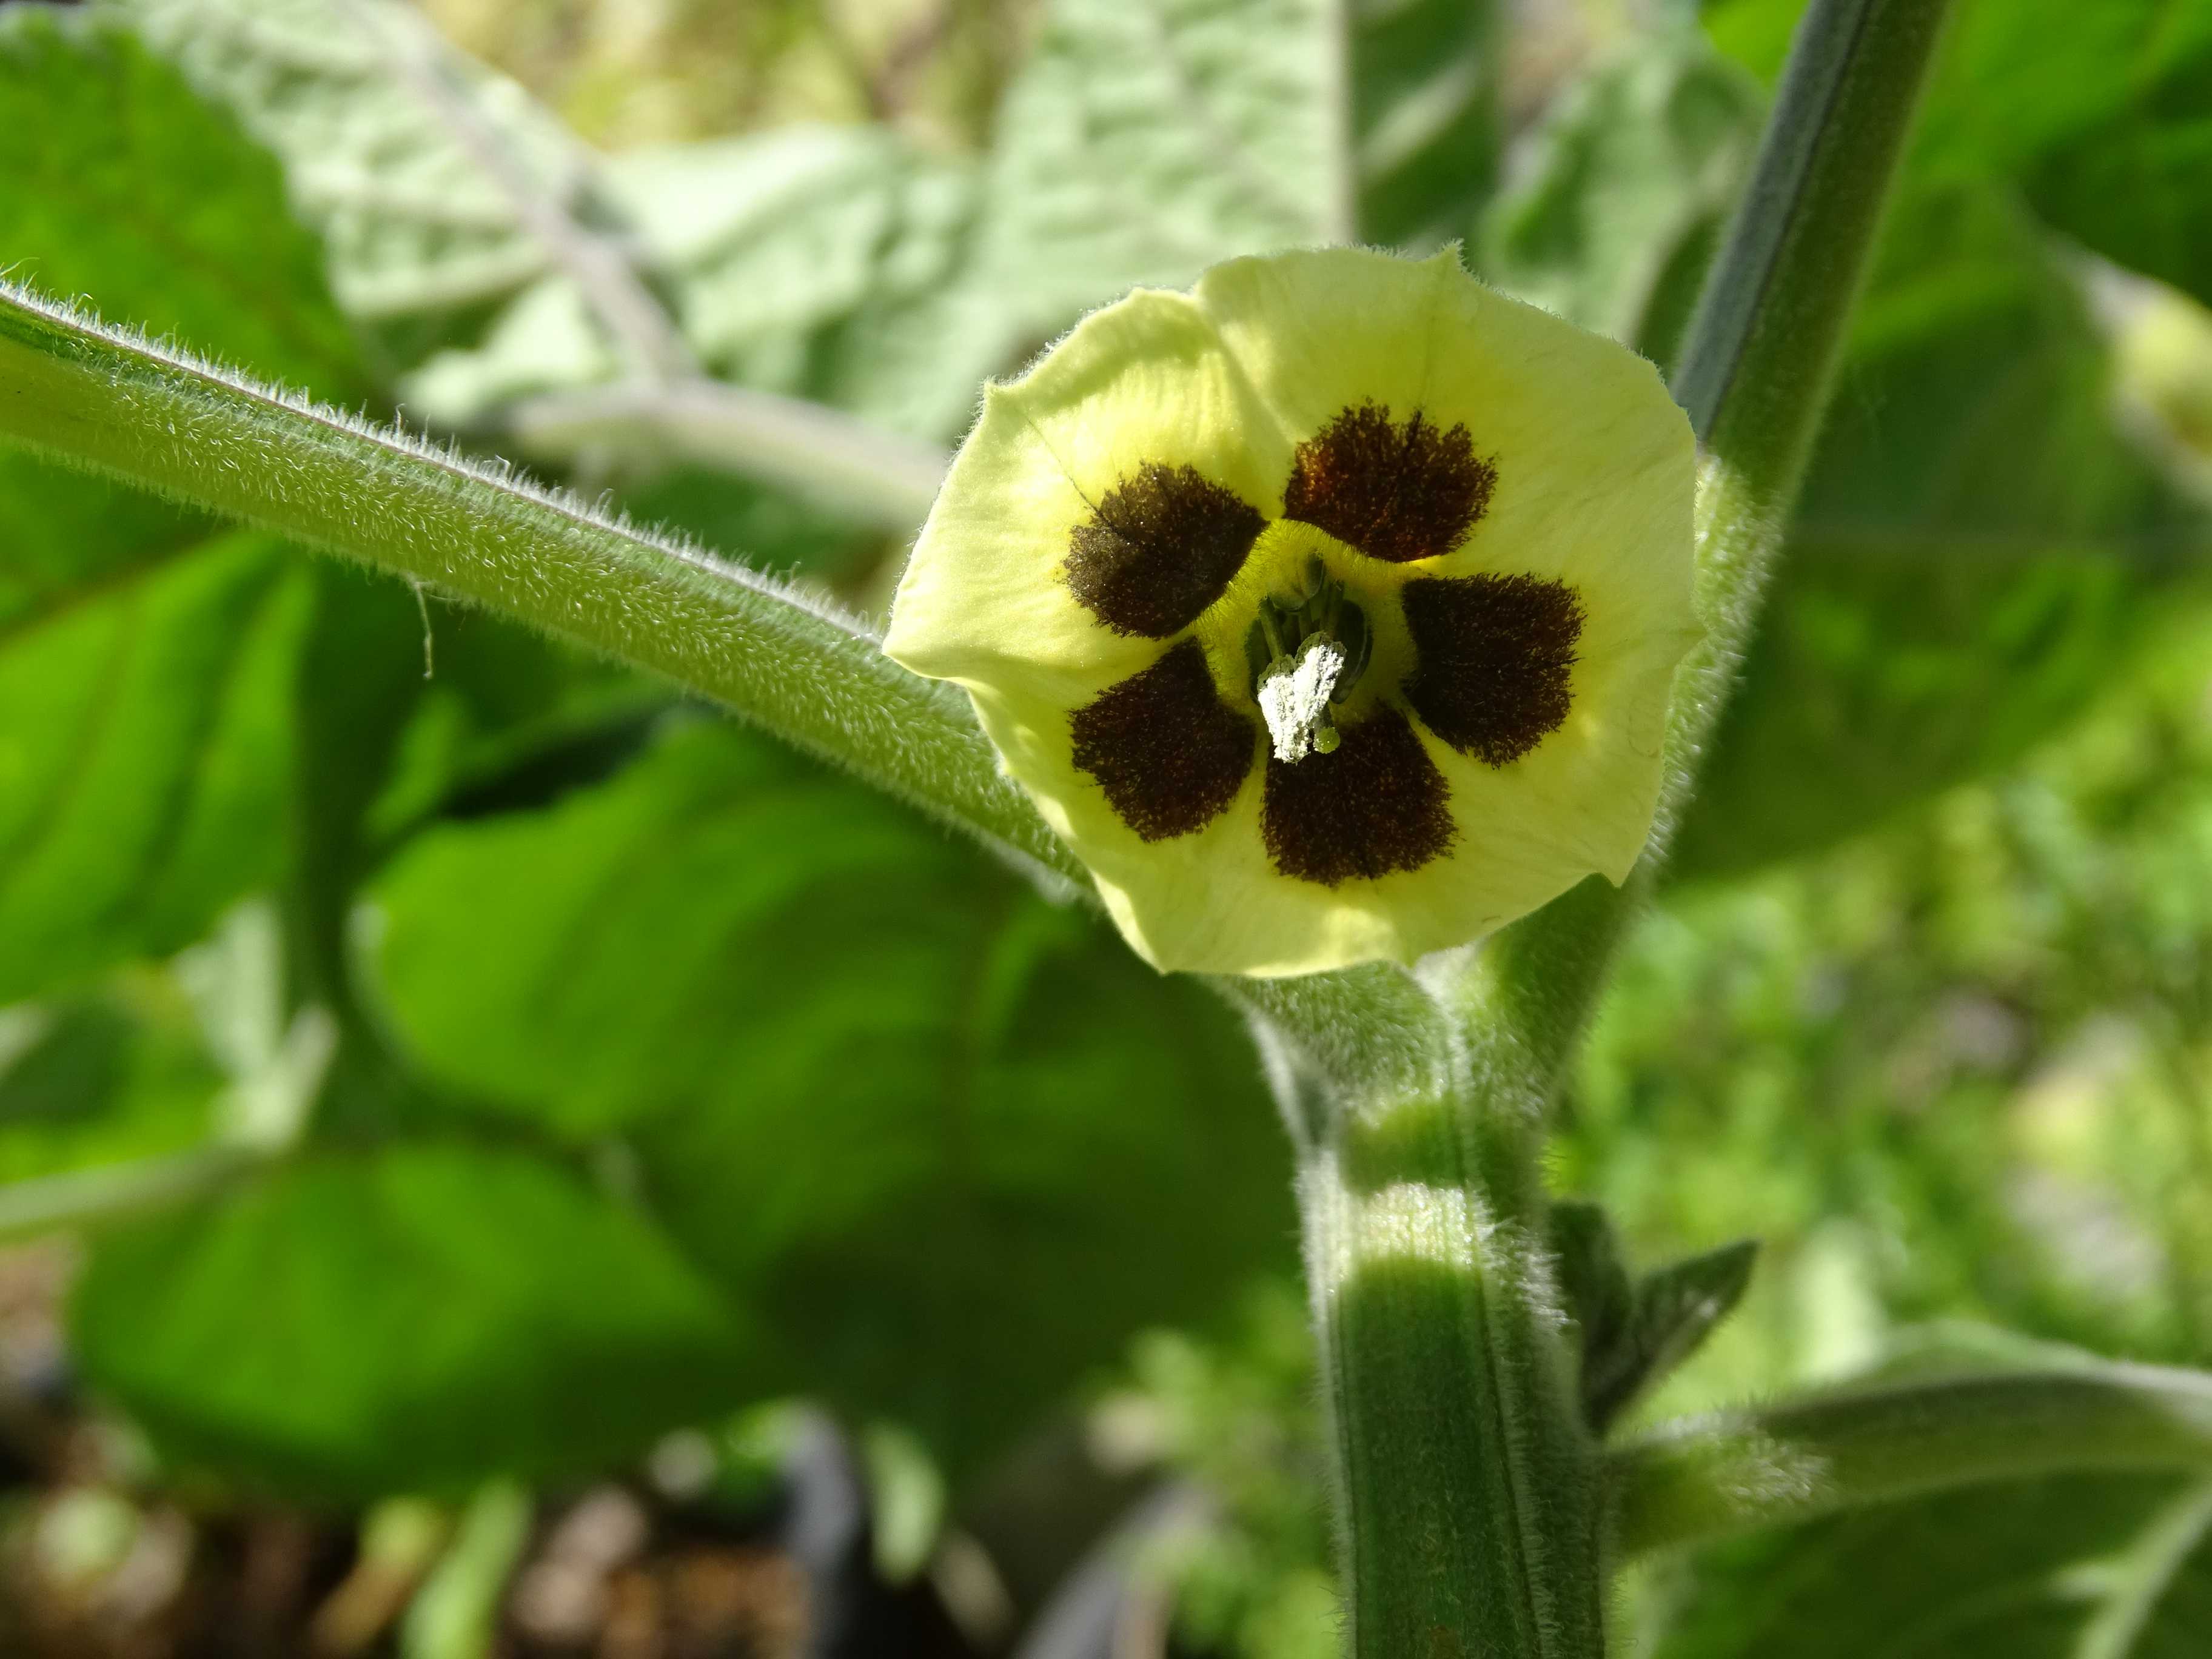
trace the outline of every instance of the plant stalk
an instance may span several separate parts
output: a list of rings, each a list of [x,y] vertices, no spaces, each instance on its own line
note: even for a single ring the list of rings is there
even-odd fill
[[[1413,1067],[1439,1078],[1440,1087],[1407,1094],[1393,1060],[1390,1087],[1299,1064],[1326,1044],[1310,1030],[1282,1029],[1263,1041],[1301,1156],[1300,1189],[1325,1395],[1331,1418],[1350,1650],[1354,1659],[1595,1659],[1603,1652],[1605,1474],[1579,1409],[1551,1273],[1539,1151],[1547,1109],[1627,921],[1648,896],[1745,647],[1809,456],[1889,189],[1947,9],[1942,0],[1814,0],[1799,33],[1749,192],[1702,299],[1678,389],[1701,441],[1696,604],[1705,635],[1675,679],[1661,812],[1646,855],[1622,890],[1595,878],[1428,980],[1455,1018]]]
[[[0,282],[0,435],[64,462],[101,472],[499,610],[580,646],[658,672],[971,833],[1028,871],[1087,886],[1085,872],[1008,778],[957,689],[919,678],[884,656],[876,638],[851,617],[760,574],[666,540],[431,446],[279,395],[111,330]]]

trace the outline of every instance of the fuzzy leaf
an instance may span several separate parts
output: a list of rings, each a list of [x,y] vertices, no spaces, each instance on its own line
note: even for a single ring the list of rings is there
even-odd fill
[[[382,0],[338,9],[313,0],[118,0],[115,8],[205,96],[228,109],[281,162],[296,210],[324,238],[334,291],[348,315],[373,329],[394,360],[411,364],[438,346],[472,337],[487,313],[545,270],[546,253],[526,228],[512,197],[432,104],[406,60],[418,19]],[[455,86],[531,183],[560,201],[586,186],[566,136],[550,116],[482,76]]]
[[[1089,310],[1139,284],[1184,287],[1206,266],[1237,254],[1344,239],[1352,228],[1356,188],[1331,76],[1335,13],[1320,0],[1048,0],[1032,52],[1004,96],[981,186],[982,211],[967,261],[945,289],[873,324],[866,373],[851,394],[856,405],[905,428],[952,435],[971,418],[980,382],[1015,366]]]

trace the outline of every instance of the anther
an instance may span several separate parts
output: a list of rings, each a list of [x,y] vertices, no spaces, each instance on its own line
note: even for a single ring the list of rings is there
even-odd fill
[[[1257,701],[1269,731],[1275,759],[1294,763],[1311,753],[1333,753],[1340,740],[1330,714],[1331,697],[1348,663],[1344,647],[1324,633],[1308,635],[1295,654],[1279,657],[1265,671],[1257,690]]]

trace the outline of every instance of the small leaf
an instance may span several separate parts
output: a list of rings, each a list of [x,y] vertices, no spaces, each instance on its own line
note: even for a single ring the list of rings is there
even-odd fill
[[[182,1000],[165,981],[148,975],[68,1001],[0,1007],[0,1183],[25,1181],[101,1164],[179,1152],[204,1141],[211,1127],[211,1105],[224,1079],[213,1066]]]
[[[1733,1310],[1748,1286],[1759,1246],[1747,1239],[1678,1261],[1644,1274],[1636,1282],[1629,1319],[1609,1348],[1592,1357],[1583,1375],[1586,1411],[1593,1430],[1601,1433],[1626,1408],[1692,1355],[1718,1323]]]
[[[1556,1201],[1552,1209],[1552,1242],[1564,1304],[1579,1334],[1580,1384],[1586,1420],[1601,1436],[1627,1407],[1690,1357],[1738,1302],[1747,1287],[1758,1247],[1754,1241],[1742,1241],[1630,1278],[1617,1231],[1601,1206],[1586,1200]]]

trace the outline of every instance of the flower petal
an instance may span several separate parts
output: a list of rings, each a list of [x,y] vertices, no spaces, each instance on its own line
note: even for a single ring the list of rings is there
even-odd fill
[[[1148,462],[1102,497],[1093,515],[1074,527],[1064,569],[1068,586],[1085,606],[1116,633],[1154,639],[1169,638],[1195,621],[1232,583],[1267,521],[1233,492],[1205,478],[1192,466]]]
[[[1570,680],[1584,618],[1581,600],[1566,584],[1529,576],[1485,576],[1416,579],[1401,590],[1401,600],[1419,663],[1403,690],[1409,705],[1430,729],[1454,749],[1498,769],[1522,757],[1565,723],[1571,708]]]
[[[1020,380],[987,389],[981,418],[962,447],[900,582],[884,649],[915,672],[971,684],[1014,665],[1071,672],[1096,691],[1148,665],[1158,650],[1134,629],[1120,632],[1079,599],[1067,565],[1085,566],[1075,535],[1151,466],[1183,469],[1261,514],[1273,512],[1290,461],[1290,446],[1218,338],[1211,321],[1187,295],[1143,290],[1085,320]]]
[[[1483,514],[1497,479],[1494,467],[1478,455],[1465,426],[1438,428],[1418,408],[1401,421],[1372,401],[1341,410],[1318,434],[1297,446],[1285,494],[1285,517],[1316,526],[1370,556],[1395,563],[1444,555],[1462,544]]]
[[[1345,728],[1336,750],[1289,763],[1270,757],[1266,781],[1261,833],[1274,867],[1286,876],[1333,888],[1350,881],[1419,870],[1444,856],[1457,835],[1446,801],[1449,787],[1404,715],[1386,706],[1357,726]]]
[[[1186,639],[1150,668],[1111,687],[1071,716],[1073,765],[1097,781],[1119,818],[1146,842],[1185,835],[1201,828],[1227,808],[1251,769],[1258,733],[1250,716],[1224,704],[1217,691],[1201,646]]]

